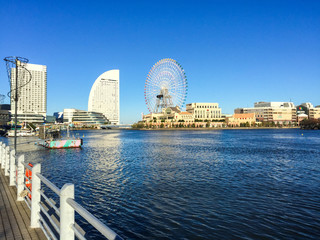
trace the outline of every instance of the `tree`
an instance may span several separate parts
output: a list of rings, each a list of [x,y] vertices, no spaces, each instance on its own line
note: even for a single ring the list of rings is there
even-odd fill
[[[162,123],[161,122],[160,128],[164,128],[164,124]]]
[[[144,128],[144,123],[140,122],[136,123],[135,123],[130,127],[138,129]]]

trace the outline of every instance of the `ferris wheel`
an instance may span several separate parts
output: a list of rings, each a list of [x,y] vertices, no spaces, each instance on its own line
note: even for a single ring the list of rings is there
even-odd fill
[[[162,108],[173,107],[177,107],[182,108],[185,103],[187,92],[188,91],[187,80],[185,73],[181,65],[174,59],[167,58],[159,61],[152,67],[146,79],[144,93],[147,106],[150,113],[154,113],[161,112]]]

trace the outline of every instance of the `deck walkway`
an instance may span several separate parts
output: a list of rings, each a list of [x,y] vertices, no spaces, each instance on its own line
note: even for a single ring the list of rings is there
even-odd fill
[[[40,228],[30,228],[30,210],[24,201],[20,202],[16,201],[16,187],[9,187],[9,181],[8,177],[5,177],[2,169],[0,169],[0,240],[18,240],[22,239],[25,240],[29,240],[38,239],[43,240],[47,239],[43,232]]]

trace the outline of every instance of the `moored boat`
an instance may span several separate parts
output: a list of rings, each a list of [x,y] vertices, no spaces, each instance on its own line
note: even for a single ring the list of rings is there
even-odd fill
[[[40,130],[39,137],[44,140],[37,142],[39,143],[37,144],[50,149],[73,148],[80,148],[83,144],[83,139],[79,138],[71,137],[69,135],[69,128],[67,128],[67,132],[68,132],[67,138],[61,138],[61,133],[60,129],[46,129],[45,126],[41,126],[39,129]]]
[[[40,145],[44,147],[52,149],[69,148],[78,148],[82,146],[83,144],[83,140],[81,139],[57,139],[55,140],[48,140],[40,141],[39,144]]]

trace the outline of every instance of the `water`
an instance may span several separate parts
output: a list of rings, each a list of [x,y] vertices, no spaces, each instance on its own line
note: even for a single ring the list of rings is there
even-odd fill
[[[31,144],[19,145],[18,151],[25,152],[27,160],[33,163],[41,161],[43,174],[60,187],[69,181],[75,184],[76,192],[76,200],[125,239],[283,239],[320,239],[320,131],[304,131],[292,129],[282,130],[233,130],[211,131],[118,131],[114,130],[94,131],[77,131],[81,138],[84,134],[84,149],[48,150]],[[99,234],[80,220],[81,225],[93,239],[99,239]],[[22,138],[18,141],[28,141]]]

